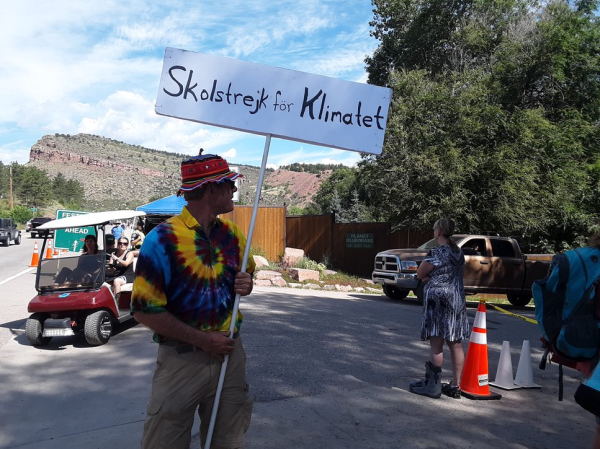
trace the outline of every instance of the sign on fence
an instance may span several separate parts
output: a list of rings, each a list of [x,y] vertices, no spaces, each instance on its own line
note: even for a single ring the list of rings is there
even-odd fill
[[[389,107],[392,96],[391,89],[296,71],[262,65],[233,59],[172,48],[166,48],[161,79],[155,109],[158,114],[259,134],[336,148],[375,154],[381,154]]]
[[[95,228],[91,226],[89,227],[83,227],[60,229],[55,230],[54,239],[54,248],[61,249],[67,249],[72,252],[78,252],[83,248],[85,237],[89,234],[95,235]],[[67,217],[87,214],[88,212],[64,210],[57,210],[56,219],[66,218]]]
[[[370,249],[374,248],[374,233],[346,233],[346,248],[365,248]]]

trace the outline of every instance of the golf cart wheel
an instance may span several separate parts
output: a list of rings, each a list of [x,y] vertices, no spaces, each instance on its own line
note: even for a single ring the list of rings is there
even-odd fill
[[[383,291],[386,296],[391,299],[396,300],[401,300],[405,299],[408,295],[409,294],[409,290],[403,290],[393,286],[389,285],[384,285],[383,287]]]
[[[522,307],[526,306],[531,300],[531,296],[523,295],[525,296],[513,294],[507,294],[507,298],[510,303],[515,306]]]
[[[47,317],[47,315],[38,313],[33,313],[30,317],[26,322],[26,329],[25,331],[26,337],[30,344],[34,346],[42,346],[47,345],[51,341],[52,337],[42,337],[43,328],[43,324]]]
[[[15,240],[15,244],[18,245],[20,245],[21,241],[21,234],[19,234]]]
[[[87,316],[85,321],[84,334],[86,341],[91,345],[102,345],[108,342],[112,333],[112,322],[110,314],[106,311],[98,311]]]

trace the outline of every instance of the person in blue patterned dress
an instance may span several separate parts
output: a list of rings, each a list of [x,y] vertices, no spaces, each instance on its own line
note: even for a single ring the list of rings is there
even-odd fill
[[[454,223],[451,219],[441,218],[434,225],[434,238],[440,246],[431,249],[419,267],[417,273],[417,278],[426,283],[423,292],[424,301],[421,334],[421,339],[430,341],[430,359],[426,364],[425,379],[411,383],[410,390],[414,393],[431,397],[439,398],[443,392],[454,398],[460,398],[460,379],[464,363],[464,352],[461,341],[469,336],[469,325],[466,310],[466,301],[463,282],[463,276],[465,261],[462,251],[451,238],[454,231]],[[453,377],[451,383],[442,385],[440,380],[443,362],[443,349],[444,341],[449,346],[451,356]]]

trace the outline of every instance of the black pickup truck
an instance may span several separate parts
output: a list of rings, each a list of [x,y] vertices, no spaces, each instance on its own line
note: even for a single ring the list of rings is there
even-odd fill
[[[47,217],[36,217],[31,220],[31,227],[30,232],[32,238],[49,236],[54,234],[54,230],[47,230],[41,231],[36,229],[37,227],[54,219]]]
[[[21,232],[19,231],[11,218],[0,218],[0,243],[2,243],[6,246],[9,246],[12,240],[18,246],[21,242]]]

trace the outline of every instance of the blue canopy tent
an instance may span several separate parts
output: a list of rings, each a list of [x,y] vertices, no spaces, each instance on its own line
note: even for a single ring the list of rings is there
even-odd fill
[[[187,203],[183,196],[179,197],[175,195],[173,195],[159,199],[150,203],[137,207],[136,210],[145,212],[148,215],[177,215],[181,213],[182,209]]]
[[[150,203],[140,206],[135,209],[138,211],[142,211],[146,213],[146,223],[144,227],[144,232],[147,233],[157,225],[172,216],[180,214],[183,208],[187,203],[183,196],[179,197],[172,195],[167,197],[159,199]]]

